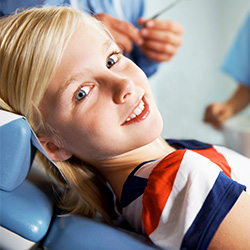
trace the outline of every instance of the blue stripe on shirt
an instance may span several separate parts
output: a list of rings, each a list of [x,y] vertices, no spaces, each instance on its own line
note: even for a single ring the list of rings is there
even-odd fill
[[[172,146],[178,149],[192,149],[190,150],[207,149],[212,147],[212,145],[210,144],[205,143],[195,140],[182,140],[170,139],[166,139],[167,143]]]
[[[215,182],[213,187],[209,193],[200,211],[197,215],[194,221],[191,226],[188,230],[184,237],[182,242],[181,249],[207,249],[214,235],[220,224],[233,206],[239,197],[242,192],[246,187],[234,181],[227,176],[221,171]]]
[[[152,161],[146,161],[138,165],[130,174],[124,183],[122,193],[121,200],[118,206],[118,209],[121,213],[122,209],[122,208],[127,206],[136,199],[144,193],[145,188],[147,184],[148,179],[136,176],[135,175],[135,174],[139,168],[148,163],[153,161],[155,160],[150,160]]]

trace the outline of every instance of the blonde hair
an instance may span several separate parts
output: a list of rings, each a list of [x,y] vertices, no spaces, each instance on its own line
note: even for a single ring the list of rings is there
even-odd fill
[[[48,132],[55,133],[44,121],[38,107],[45,93],[48,83],[60,61],[66,46],[70,38],[75,30],[84,24],[92,25],[94,29],[100,32],[105,32],[100,22],[88,15],[68,7],[48,7],[34,8],[23,11],[1,19],[0,24],[1,33],[0,36],[0,109],[20,114],[26,117],[38,137]],[[82,214],[89,217],[94,217],[97,211],[102,214],[106,221],[111,222],[113,211],[108,207],[112,200],[104,179],[97,171],[87,164],[73,158],[65,162],[57,162],[58,166],[66,178],[70,185],[65,185],[61,182],[66,190],[65,195],[61,198],[60,206],[71,213]],[[43,156],[39,155],[43,160],[44,165],[47,171],[52,173],[58,180],[62,180],[55,169],[51,165]]]

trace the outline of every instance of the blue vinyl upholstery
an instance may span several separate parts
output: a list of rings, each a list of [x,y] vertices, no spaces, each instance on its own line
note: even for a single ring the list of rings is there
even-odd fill
[[[22,183],[26,177],[30,169],[31,164],[33,160],[36,149],[31,145],[31,131],[27,122],[23,119],[18,119],[0,127],[0,163],[0,174],[1,178],[0,185],[0,189],[6,191],[11,191],[18,187]]]
[[[34,242],[38,242],[43,239],[47,232],[53,215],[53,210],[54,202],[52,197],[49,193],[48,187],[41,189],[35,184],[27,180],[25,180],[18,188],[11,192],[7,192],[1,191],[0,194],[1,209],[0,212],[0,224],[5,228],[21,236],[26,239]],[[45,189],[47,188],[47,192]]]
[[[28,181],[26,177],[29,174],[36,150],[31,141],[31,130],[26,120],[21,118],[9,122],[1,126],[0,127],[0,159],[1,163],[0,170],[0,201],[1,205],[0,214],[0,225],[5,228],[19,235],[28,240],[35,242],[39,242],[47,233],[53,214],[54,198],[52,198],[50,185],[48,188],[48,183],[43,182],[40,180],[36,180],[36,182]]]
[[[57,217],[54,222],[46,239],[43,245],[46,250],[50,249],[57,250],[67,250],[92,249],[123,250],[143,250],[156,249],[156,247],[149,241],[147,237],[130,232],[130,236],[129,234],[119,230],[116,228],[87,218],[76,216],[69,216],[65,217]]]

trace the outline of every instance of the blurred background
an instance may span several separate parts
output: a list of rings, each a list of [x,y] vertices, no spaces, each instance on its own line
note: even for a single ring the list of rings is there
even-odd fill
[[[162,135],[165,138],[196,139],[210,143],[225,144],[225,141],[222,132],[214,129],[203,122],[203,116],[206,106],[212,102],[217,101],[224,101],[231,95],[236,87],[235,81],[221,71],[221,64],[235,37],[240,26],[244,20],[250,8],[250,0],[183,0],[173,8],[159,17],[159,19],[168,19],[176,21],[183,25],[184,29],[184,41],[177,54],[171,61],[161,65],[159,70],[150,80],[157,104],[163,116],[164,122],[164,129]],[[167,5],[173,2],[172,0],[146,0],[146,18],[150,17]],[[242,112],[247,115],[250,114],[250,107]]]

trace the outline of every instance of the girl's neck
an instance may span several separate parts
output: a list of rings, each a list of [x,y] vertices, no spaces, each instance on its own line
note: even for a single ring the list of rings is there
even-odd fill
[[[131,171],[142,162],[152,160],[156,160],[160,159],[164,157],[168,154],[176,150],[168,144],[165,140],[160,137],[158,139],[147,145],[137,149],[114,158],[96,163],[94,165],[104,176],[109,183],[112,187],[118,199],[120,200],[122,191],[123,185]]]

